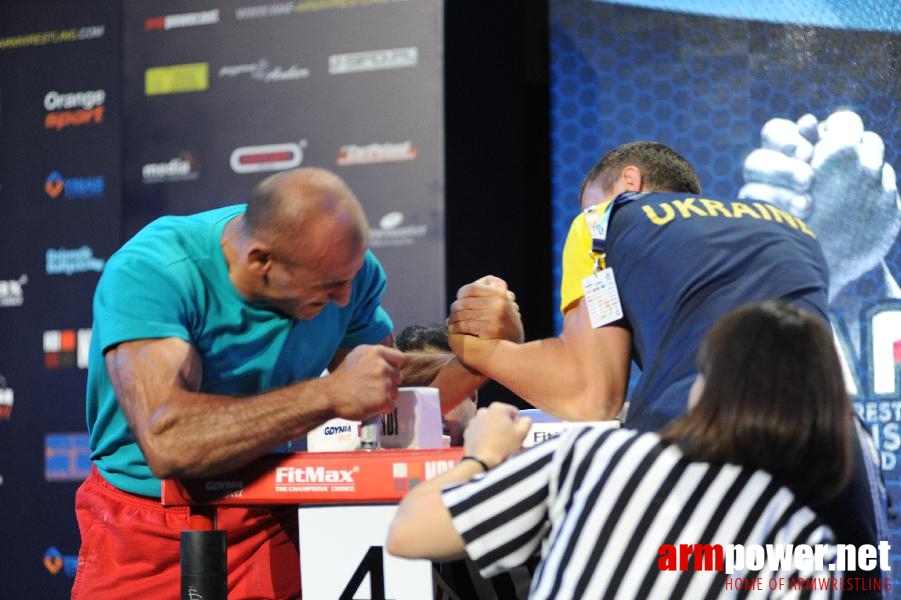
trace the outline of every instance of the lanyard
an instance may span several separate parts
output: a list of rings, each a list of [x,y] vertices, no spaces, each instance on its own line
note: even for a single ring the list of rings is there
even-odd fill
[[[597,206],[593,206],[584,210],[585,217],[592,239],[592,247],[590,253],[595,262],[595,273],[606,268],[606,243],[610,219],[615,205],[623,205],[646,196],[647,192],[624,192],[606,204],[602,213],[598,214]]]

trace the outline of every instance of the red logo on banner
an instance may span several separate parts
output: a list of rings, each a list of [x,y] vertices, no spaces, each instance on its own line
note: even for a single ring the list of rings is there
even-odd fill
[[[0,374],[0,421],[6,421],[10,420],[14,402],[14,394],[13,390],[7,386],[5,378]]]
[[[145,20],[145,30],[150,31],[148,30],[164,29],[165,25],[165,16],[160,16],[156,17],[149,18]]]
[[[219,23],[219,8],[205,11],[160,16],[147,18],[145,21],[145,31],[156,30],[167,30],[179,28],[209,25]]]
[[[306,140],[302,140],[298,143],[287,143],[240,147],[235,149],[230,156],[230,166],[235,173],[247,173],[290,169],[299,166],[303,159],[303,150],[306,146]]]
[[[412,160],[418,156],[418,149],[408,140],[400,143],[374,143],[366,145],[344,145],[338,151],[337,164],[342,165],[365,164],[381,162]]]
[[[57,330],[44,333],[45,365],[48,368],[59,368],[62,366],[74,366],[75,362],[76,342],[76,331],[71,330]]]
[[[87,368],[91,333],[91,329],[67,329],[65,330],[48,330],[43,333],[44,364],[46,368],[52,369],[76,367],[82,369]]]
[[[264,163],[289,161],[293,159],[294,155],[292,152],[271,152],[267,153],[247,154],[239,158],[239,164],[246,165],[250,165]]]

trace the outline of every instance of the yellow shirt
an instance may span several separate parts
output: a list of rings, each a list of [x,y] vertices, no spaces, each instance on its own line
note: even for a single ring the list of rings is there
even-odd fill
[[[565,242],[562,257],[561,298],[560,312],[565,315],[584,295],[582,284],[583,278],[592,274],[595,268],[596,256],[592,251],[592,238],[586,217],[587,212],[602,215],[611,201],[607,201],[584,210],[573,220]]]

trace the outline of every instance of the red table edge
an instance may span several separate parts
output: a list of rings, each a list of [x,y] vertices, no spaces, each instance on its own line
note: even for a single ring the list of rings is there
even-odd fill
[[[216,506],[249,506],[272,505],[397,503],[416,484],[452,467],[463,456],[463,447],[435,449],[355,451],[347,452],[304,452],[267,455],[240,468],[217,476],[192,479],[169,479],[162,482],[161,502],[165,506],[191,506],[192,529],[211,529]]]

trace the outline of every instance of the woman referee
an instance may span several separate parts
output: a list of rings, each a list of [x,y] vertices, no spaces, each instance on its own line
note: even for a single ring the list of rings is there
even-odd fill
[[[688,412],[660,432],[640,434],[630,430],[574,426],[559,437],[518,453],[531,422],[510,406],[497,403],[481,410],[464,434],[466,455],[453,469],[414,488],[401,503],[389,535],[387,550],[397,556],[438,560],[468,555],[487,577],[521,564],[537,552],[542,558],[532,582],[530,598],[702,598],[747,594],[765,596],[791,595],[790,586],[819,579],[833,581],[842,574],[827,568],[836,553],[831,530],[807,507],[835,495],[847,479],[851,462],[851,410],[830,332],[815,316],[783,302],[767,301],[739,309],[723,318],[707,335],[698,356],[699,375],[691,391]],[[825,553],[825,563],[810,566],[792,561],[737,564],[732,574],[723,567],[722,550],[769,544],[806,544]],[[804,591],[805,598],[840,597],[837,589]]]

